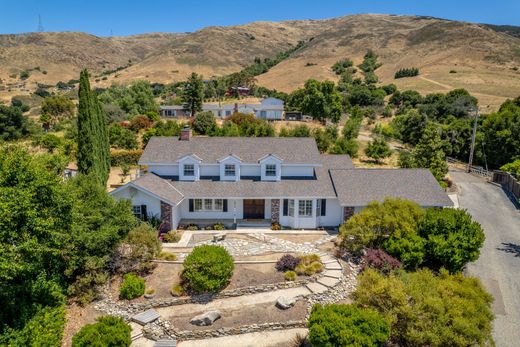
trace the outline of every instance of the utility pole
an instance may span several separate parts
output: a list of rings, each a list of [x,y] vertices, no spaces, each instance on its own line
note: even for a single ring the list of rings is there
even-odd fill
[[[41,15],[38,15],[38,32],[43,32],[44,30],[43,24],[42,20]]]
[[[477,128],[478,119],[480,115],[479,114],[478,106],[477,105],[475,112],[475,117],[474,121],[473,128],[471,143],[470,153],[467,170],[468,173],[471,172],[471,168],[473,160],[474,154],[475,145]]]

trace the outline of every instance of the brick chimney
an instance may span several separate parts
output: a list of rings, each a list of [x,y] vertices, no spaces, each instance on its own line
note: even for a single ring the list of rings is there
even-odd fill
[[[189,141],[191,137],[191,130],[189,126],[190,125],[185,125],[181,131],[180,138],[179,140],[184,141]]]

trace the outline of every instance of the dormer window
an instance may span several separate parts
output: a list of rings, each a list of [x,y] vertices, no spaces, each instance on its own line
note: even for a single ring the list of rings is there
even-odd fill
[[[275,164],[266,164],[265,167],[265,176],[271,177],[275,177],[277,174],[277,165]]]
[[[184,164],[183,168],[183,172],[184,176],[188,176],[190,177],[195,176],[195,169],[194,164]]]
[[[236,173],[235,164],[225,164],[224,173],[225,176],[228,177],[235,177]]]

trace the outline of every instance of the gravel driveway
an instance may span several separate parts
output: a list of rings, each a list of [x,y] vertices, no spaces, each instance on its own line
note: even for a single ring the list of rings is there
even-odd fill
[[[481,279],[483,284],[494,297],[493,310],[496,315],[494,327],[494,337],[497,346],[520,346],[520,213],[506,195],[501,188],[486,182],[482,179],[465,173],[452,171],[450,173],[454,180],[461,189],[459,196],[460,207],[468,210],[476,221],[480,223],[485,230],[486,238],[479,260],[468,265],[468,273]]]

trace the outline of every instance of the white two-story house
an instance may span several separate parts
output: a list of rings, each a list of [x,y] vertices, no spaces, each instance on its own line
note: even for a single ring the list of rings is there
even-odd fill
[[[179,225],[192,223],[209,224],[217,222],[232,224],[255,220],[267,223],[278,223],[282,226],[297,229],[314,229],[320,227],[337,227],[346,219],[375,199],[381,201],[388,197],[409,199],[425,207],[440,207],[453,205],[451,201],[428,170],[422,169],[356,169],[347,155],[321,155],[313,138],[192,137],[189,128],[184,128],[180,137],[152,137],[138,163],[147,169],[147,173],[110,193],[116,198],[131,200],[135,214],[142,218],[156,217],[161,219],[163,230],[176,229]]]

